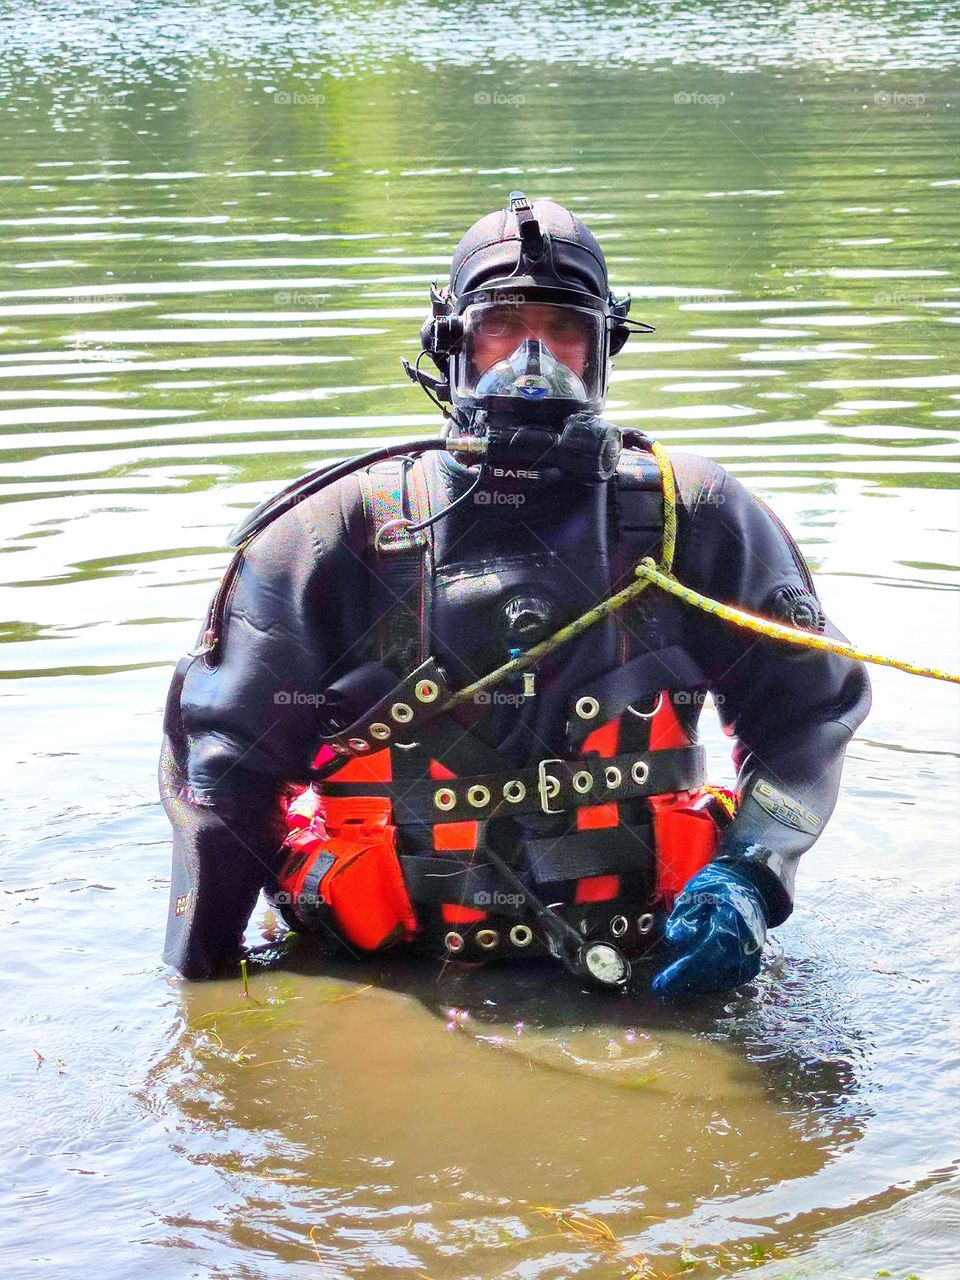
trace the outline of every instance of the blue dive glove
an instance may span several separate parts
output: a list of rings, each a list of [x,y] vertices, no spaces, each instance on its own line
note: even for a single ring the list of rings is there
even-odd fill
[[[705,867],[691,878],[676,901],[665,927],[665,939],[681,952],[680,956],[656,975],[652,985],[654,994],[663,998],[684,993],[723,991],[751,980],[759,972],[767,928],[767,915],[762,895],[746,876],[727,864],[713,864]]]

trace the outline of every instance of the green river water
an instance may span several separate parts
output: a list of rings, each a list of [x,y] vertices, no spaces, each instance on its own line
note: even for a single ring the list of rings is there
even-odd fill
[[[433,432],[438,420],[399,368],[415,352],[428,287],[468,224],[517,187],[570,204],[601,237],[614,285],[657,332],[631,341],[617,362],[607,416],[721,461],[776,508],[810,560],[828,613],[855,642],[934,666],[958,666],[958,590],[960,14],[938,3],[484,4],[114,3],[0,4],[0,581],[3,923],[9,961],[2,1006],[3,1276],[134,1278],[408,1277],[531,1280],[654,1274],[955,1278],[960,1257],[957,1059],[959,705],[956,688],[873,668],[874,711],[849,749],[841,799],[828,831],[803,861],[796,914],[774,934],[760,980],[730,997],[676,1009],[585,996],[549,973],[420,973],[395,960],[334,972],[307,958],[255,979],[186,987],[160,964],[169,874],[168,828],[155,791],[161,708],[174,661],[190,644],[227,556],[224,536],[243,511],[318,461]],[[711,714],[704,730],[716,781],[731,781],[728,746]],[[574,1231],[549,1210],[578,1210],[605,1223],[612,1239]],[[251,940],[271,931],[266,907],[251,921]]]

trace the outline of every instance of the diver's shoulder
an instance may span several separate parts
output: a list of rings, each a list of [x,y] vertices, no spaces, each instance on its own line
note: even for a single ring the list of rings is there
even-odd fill
[[[668,454],[675,476],[679,500],[686,505],[699,505],[705,498],[718,493],[733,482],[732,474],[718,462],[705,455],[684,450],[669,449]]]
[[[279,490],[263,504],[263,516],[245,537],[231,536],[231,542],[242,547],[246,561],[279,567],[289,562],[317,559],[340,548],[362,549],[365,539],[362,495],[357,473],[353,472],[334,479],[325,480],[319,477],[316,486],[311,485],[312,472]],[[243,523],[237,530],[242,533]]]
[[[720,464],[705,455],[670,448],[665,450],[673,472],[678,502],[685,506],[696,505],[707,493],[717,493],[734,480],[731,474]],[[629,487],[637,483],[660,482],[660,465],[654,453],[646,448],[630,447],[622,451],[618,471],[618,482]]]

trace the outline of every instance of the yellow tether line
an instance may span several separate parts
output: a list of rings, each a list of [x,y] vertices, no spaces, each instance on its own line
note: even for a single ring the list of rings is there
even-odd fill
[[[890,667],[913,674],[960,684],[960,675],[865,651],[850,643],[819,634],[798,629],[758,616],[709,598],[679,582],[672,574],[663,573],[650,558],[645,558],[634,571],[644,580],[694,606],[743,628],[774,639],[786,641],[805,648],[817,649],[866,662]]]
[[[651,441],[651,448],[660,470],[663,498],[664,527],[661,550],[660,569],[669,575],[672,571],[676,544],[677,528],[676,492],[674,472],[666,451],[657,441]]]
[[[476,694],[501,682],[512,674],[523,671],[555,649],[577,637],[596,623],[631,602],[649,585],[646,580],[638,579],[617,593],[605,599],[569,624],[508,662],[452,695],[443,705],[442,709],[447,710],[472,700]],[[675,481],[672,467],[665,449],[655,441],[650,443],[660,470],[663,492],[664,522],[660,566],[667,572],[671,571],[675,551],[677,526]]]
[[[679,582],[672,573],[677,533],[676,489],[673,469],[666,451],[657,441],[651,441],[651,447],[660,471],[663,495],[664,525],[659,566],[648,556],[634,569],[638,579],[617,593],[605,599],[578,618],[520,655],[454,694],[444,702],[442,709],[447,710],[473,699],[476,694],[501,682],[512,674],[523,671],[560,646],[576,638],[596,623],[630,603],[649,585],[653,585],[685,602],[750,631],[800,646],[820,650],[930,678],[960,684],[960,675],[865,651],[849,643],[793,627],[740,610],[703,595]]]

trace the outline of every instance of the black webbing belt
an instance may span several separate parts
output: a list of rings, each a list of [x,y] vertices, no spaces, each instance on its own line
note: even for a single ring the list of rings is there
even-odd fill
[[[591,755],[579,760],[547,759],[525,769],[441,780],[401,780],[396,783],[337,783],[329,780],[315,785],[320,794],[335,797],[384,795],[392,800],[395,824],[483,820],[502,812],[518,815],[533,813],[556,813],[583,806],[592,806],[693,789],[705,781],[705,749],[700,745],[645,752],[630,752],[607,758]]]

